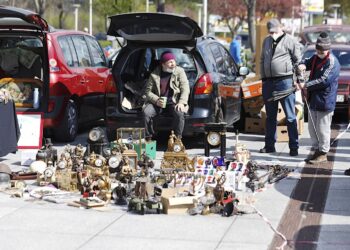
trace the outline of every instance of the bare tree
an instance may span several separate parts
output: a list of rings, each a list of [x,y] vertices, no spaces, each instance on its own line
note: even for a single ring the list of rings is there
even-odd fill
[[[255,15],[256,11],[256,0],[243,0],[246,6],[247,6],[248,18],[248,30],[250,38],[250,45],[252,52],[256,52],[255,51],[256,43],[255,45],[256,37],[255,23],[256,17]]]
[[[36,0],[34,1],[35,5],[35,12],[39,14],[40,16],[44,16],[42,15],[44,14],[47,7],[47,1],[45,0]]]

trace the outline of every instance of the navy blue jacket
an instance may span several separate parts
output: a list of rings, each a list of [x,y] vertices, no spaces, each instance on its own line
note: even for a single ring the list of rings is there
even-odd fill
[[[310,108],[311,110],[320,111],[334,111],[336,103],[337,90],[338,86],[338,81],[340,70],[340,65],[336,57],[330,52],[329,56],[324,59],[320,59],[316,54],[309,58],[303,60],[301,63],[306,65],[306,70],[310,72],[310,76],[309,80],[306,84]]]

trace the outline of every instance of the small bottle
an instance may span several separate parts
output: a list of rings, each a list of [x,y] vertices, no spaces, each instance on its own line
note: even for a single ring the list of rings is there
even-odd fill
[[[39,107],[39,90],[38,88],[34,88],[33,99],[33,107],[34,109],[38,109]]]

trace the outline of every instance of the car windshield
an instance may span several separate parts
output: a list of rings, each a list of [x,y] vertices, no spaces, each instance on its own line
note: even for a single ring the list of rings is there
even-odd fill
[[[325,31],[326,32],[327,32],[332,42],[337,43],[346,43],[350,42],[350,33],[346,33],[342,31]],[[313,32],[309,32],[305,34],[306,39],[312,43],[316,43],[317,39],[319,36],[321,32],[325,32],[323,31],[317,31]]]
[[[342,69],[350,69],[350,48],[349,50],[343,49],[332,49],[332,53],[336,56],[340,64]],[[304,53],[303,58],[308,58],[317,52],[314,50],[308,50]]]

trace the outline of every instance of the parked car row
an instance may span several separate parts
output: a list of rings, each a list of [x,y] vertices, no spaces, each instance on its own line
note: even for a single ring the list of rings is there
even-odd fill
[[[196,22],[187,17],[160,13],[137,13],[112,16],[108,34],[125,40],[124,46],[117,52],[113,62],[109,63],[96,39],[85,32],[52,29],[39,15],[27,10],[6,6],[0,6],[0,53],[1,81],[5,81],[0,87],[15,88],[24,98],[15,100],[18,112],[42,112],[45,131],[52,130],[56,141],[71,141],[75,139],[80,123],[105,118],[109,139],[115,139],[115,130],[120,127],[143,127],[141,92],[150,73],[159,62],[160,53],[170,49],[176,56],[178,64],[184,68],[188,77],[191,87],[189,104],[190,108],[186,118],[185,135],[192,135],[204,132],[204,123],[225,121],[230,125],[240,119],[241,98],[240,93],[234,98],[221,98],[218,93],[218,85],[239,86],[244,76],[249,73],[245,67],[239,68],[225,48],[214,37],[204,37]],[[171,118],[165,114],[156,121],[155,127],[161,130],[170,129]],[[40,102],[38,107],[32,105],[34,89],[39,89]]]

